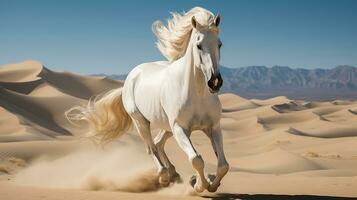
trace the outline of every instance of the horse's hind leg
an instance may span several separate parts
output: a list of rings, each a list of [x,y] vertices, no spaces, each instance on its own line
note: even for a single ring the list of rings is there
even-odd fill
[[[158,169],[159,182],[161,186],[165,187],[169,185],[170,181],[169,171],[168,170],[164,165],[159,156],[158,150],[153,141],[151,134],[150,126],[150,122],[143,117],[140,113],[132,113],[131,116],[132,117],[137,130],[147,146],[148,150],[149,150],[148,153],[152,155],[154,162]]]
[[[170,182],[180,182],[182,181],[179,174],[177,173],[175,168],[173,164],[170,161],[165,152],[165,149],[164,149],[166,141],[172,136],[172,132],[163,130],[162,129],[156,137],[155,136],[154,142],[156,146],[160,157],[163,162],[168,169],[169,170],[170,178]]]

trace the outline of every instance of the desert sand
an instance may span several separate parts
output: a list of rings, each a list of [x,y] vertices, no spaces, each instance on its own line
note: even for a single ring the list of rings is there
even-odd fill
[[[55,72],[45,67],[39,61],[27,61],[20,63],[0,66],[0,199],[14,200],[29,199],[156,199],[202,199],[203,197],[241,199],[285,199],[294,195],[301,198],[312,197],[307,195],[349,197],[357,197],[357,101],[310,102],[288,99],[282,96],[263,100],[243,98],[233,94],[220,94],[223,110],[221,124],[223,129],[225,150],[231,168],[215,195],[207,192],[200,194],[194,194],[188,183],[193,171],[186,157],[171,137],[165,148],[182,177],[184,183],[176,183],[167,188],[159,188],[152,160],[146,153],[143,143],[134,130],[108,145],[102,146],[87,138],[88,128],[85,124],[70,124],[63,113],[74,105],[84,104],[92,97],[114,88],[121,87],[123,82],[111,80],[104,77],[94,77],[77,75],[69,72]],[[195,132],[192,137],[194,144],[205,160],[206,172],[211,173],[215,171],[216,160],[208,138],[199,132]]]

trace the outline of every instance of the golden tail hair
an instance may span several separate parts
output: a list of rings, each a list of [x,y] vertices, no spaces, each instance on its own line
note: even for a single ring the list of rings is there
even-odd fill
[[[124,108],[123,104],[122,95],[122,88],[114,89],[101,96],[96,97],[92,100],[90,100],[86,106],[77,106],[72,108],[66,112],[67,119],[71,121],[84,120],[88,122],[91,128],[91,133],[95,138],[99,139],[101,143],[105,143],[109,142],[118,137],[124,134],[131,127],[132,123],[131,117],[128,114]]]

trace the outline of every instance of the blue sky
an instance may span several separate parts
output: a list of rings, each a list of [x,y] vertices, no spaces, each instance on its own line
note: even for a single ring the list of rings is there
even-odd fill
[[[85,74],[98,73],[117,74],[129,72],[136,64],[164,59],[155,46],[156,39],[151,30],[151,24],[158,19],[165,20],[170,17],[169,11],[186,11],[195,6],[202,6],[222,16],[222,31],[221,38],[223,43],[221,64],[230,67],[239,67],[253,65],[263,65],[267,66],[280,65],[295,67],[314,68],[329,68],[342,64],[347,64],[357,66],[357,1],[351,0],[284,0],[208,1],[114,1],[106,0],[100,1],[38,0],[24,1],[12,0],[0,0],[0,64],[13,63],[28,59],[39,60],[49,68],[60,71],[72,71]]]

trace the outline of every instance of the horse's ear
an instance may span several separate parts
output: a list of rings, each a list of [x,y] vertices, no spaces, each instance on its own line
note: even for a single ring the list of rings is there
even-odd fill
[[[198,23],[195,18],[194,15],[191,19],[191,23],[193,27],[193,28],[197,28],[198,24]]]
[[[219,14],[217,14],[214,19],[214,23],[216,27],[218,27],[220,23],[220,20],[221,18]]]
[[[193,27],[194,28],[198,30],[200,30],[202,27],[201,23],[200,25],[199,22],[198,23],[194,16],[191,18],[191,23]]]

